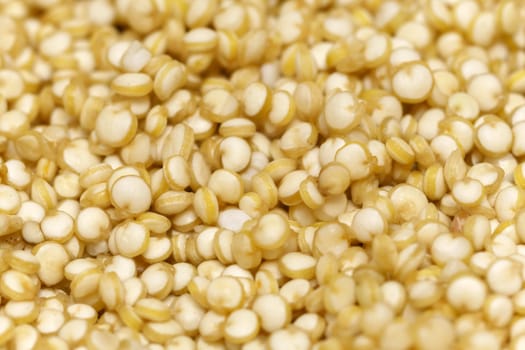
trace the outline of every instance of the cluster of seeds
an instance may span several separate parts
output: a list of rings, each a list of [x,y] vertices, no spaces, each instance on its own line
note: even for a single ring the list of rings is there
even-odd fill
[[[152,350],[364,350],[525,349],[525,2],[517,0],[0,0],[0,345],[1,349]]]

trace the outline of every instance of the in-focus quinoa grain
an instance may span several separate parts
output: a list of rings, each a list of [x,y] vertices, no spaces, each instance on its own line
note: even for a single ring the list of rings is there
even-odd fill
[[[525,349],[525,274],[525,96],[525,4],[520,0],[481,1],[473,0],[136,0],[0,0],[0,349],[271,349],[340,350]]]

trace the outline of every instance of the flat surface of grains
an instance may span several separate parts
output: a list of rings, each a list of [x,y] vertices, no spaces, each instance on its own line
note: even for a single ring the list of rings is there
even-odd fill
[[[211,350],[522,350],[525,342],[525,1],[519,0],[0,0],[0,349]]]

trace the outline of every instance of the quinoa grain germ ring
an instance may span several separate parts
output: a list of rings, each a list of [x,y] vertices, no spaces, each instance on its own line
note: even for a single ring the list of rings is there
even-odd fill
[[[341,350],[525,349],[525,96],[525,2],[515,0],[0,0],[0,349]]]

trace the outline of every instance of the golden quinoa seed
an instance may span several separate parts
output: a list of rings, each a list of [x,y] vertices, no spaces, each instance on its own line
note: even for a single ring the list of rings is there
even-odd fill
[[[345,133],[350,131],[360,123],[364,108],[362,103],[353,95],[349,92],[339,92],[330,97],[326,102],[324,111],[323,112],[325,121],[329,129],[336,133]]]
[[[330,349],[510,349],[525,349],[525,257],[525,140],[525,28],[525,5],[519,0],[484,1],[468,0],[387,1],[317,0],[294,1],[144,0],[88,1],[12,0],[0,7],[0,349],[241,349],[245,350]]]
[[[111,87],[114,92],[123,96],[130,97],[138,97],[145,96],[150,93],[153,88],[153,83],[150,77],[143,73],[125,73],[116,77],[111,83]]]
[[[504,101],[504,87],[498,77],[489,73],[481,74],[475,76],[469,80],[467,88],[467,93],[475,98],[479,105],[480,111],[489,113],[499,109]]]
[[[434,83],[434,79],[429,68],[422,63],[418,62],[408,62],[398,67],[391,78],[392,89],[402,102],[413,103],[422,102],[428,97],[432,90]]]

